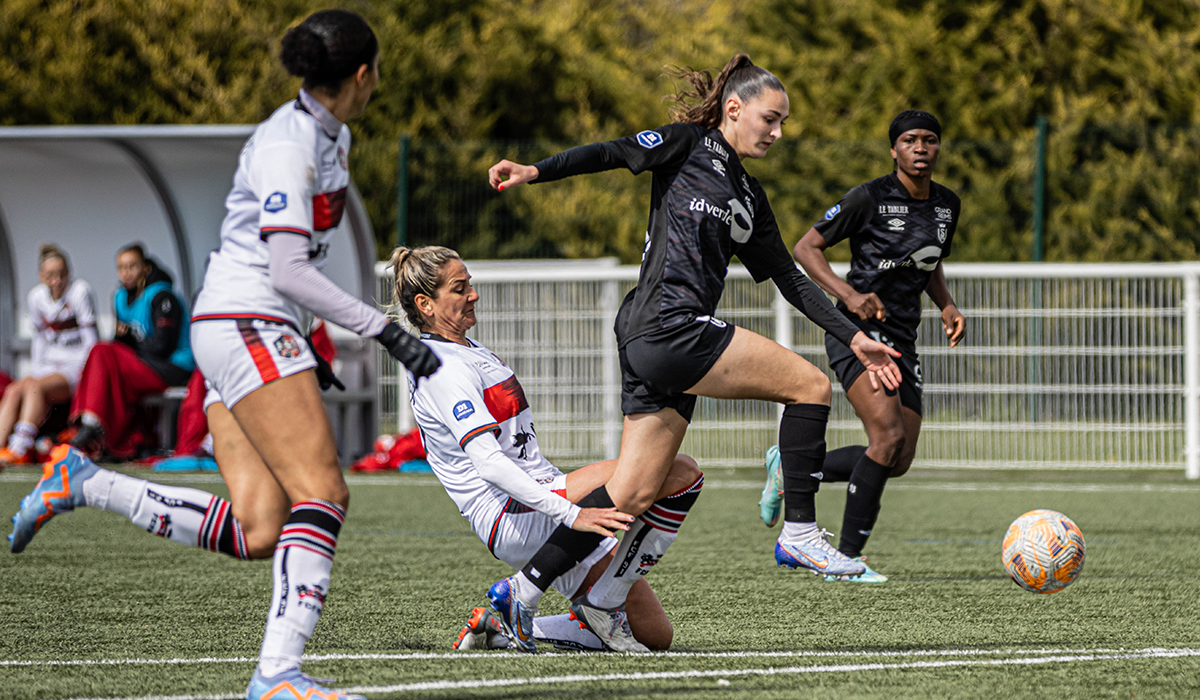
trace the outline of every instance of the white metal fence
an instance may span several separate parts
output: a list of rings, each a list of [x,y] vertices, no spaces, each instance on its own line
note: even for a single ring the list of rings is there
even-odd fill
[[[927,300],[918,340],[924,378],[925,415],[915,466],[942,468],[1185,468],[1192,479],[1200,476],[1200,264],[946,264],[951,291],[968,321],[966,342],[949,349],[937,310]],[[533,408],[541,446],[552,460],[566,468],[617,455],[620,437],[620,377],[612,325],[618,304],[637,279],[638,268],[599,261],[468,262],[480,299],[475,337],[514,367]],[[707,469],[761,464],[763,450],[776,442],[778,407],[764,402],[701,399],[683,448]],[[792,309],[769,282],[756,286],[744,269],[731,267],[719,317],[779,341],[823,368],[828,368],[821,330]],[[381,428],[387,431],[412,425],[405,386],[395,361],[379,358]],[[866,441],[860,424],[831,372],[835,392],[827,441],[831,448]],[[390,280],[380,264],[380,300],[390,299]]]

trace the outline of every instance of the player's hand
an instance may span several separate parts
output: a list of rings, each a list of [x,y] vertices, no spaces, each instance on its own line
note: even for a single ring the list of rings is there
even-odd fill
[[[127,323],[119,322],[115,326],[114,333],[114,337],[119,337],[127,335],[131,332],[130,327]]]
[[[886,319],[886,313],[883,305],[878,296],[874,293],[863,294],[855,293],[844,300],[850,311],[854,313],[862,320],[878,320],[882,321]]]
[[[948,304],[942,311],[941,315],[945,332],[950,341],[950,347],[954,347],[961,342],[965,335],[965,316],[952,304]]]
[[[884,344],[871,339],[861,331],[852,338],[850,348],[866,368],[873,389],[878,390],[880,380],[888,390],[894,390],[898,388],[902,380],[899,368],[892,358],[900,357],[902,353]]]
[[[319,386],[322,391],[326,391],[335,386],[338,390],[345,391],[345,385],[338,379],[331,366],[317,350],[310,335],[305,337],[306,340],[316,362],[315,373]]]
[[[436,355],[418,339],[400,328],[395,322],[389,321],[382,332],[377,336],[377,340],[381,343],[392,357],[399,361],[414,374],[416,380],[432,375],[442,364]]]
[[[634,517],[621,512],[614,507],[607,508],[582,508],[579,514],[571,526],[573,530],[598,534],[605,536],[614,536],[614,530],[629,530],[629,523],[635,521]]]
[[[535,166],[523,165],[505,159],[492,166],[488,172],[489,183],[496,191],[503,191],[508,188],[534,180],[538,177],[539,171]]]

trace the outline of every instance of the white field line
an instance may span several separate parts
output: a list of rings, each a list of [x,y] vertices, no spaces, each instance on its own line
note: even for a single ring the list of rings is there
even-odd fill
[[[341,688],[344,692],[365,693],[388,693],[561,684],[706,678],[726,679],[731,677],[792,675],[816,673],[846,673],[887,670],[1022,666],[1115,660],[1160,659],[1200,656],[1200,649],[1186,648],[1145,648],[1134,650],[1100,650],[1060,653],[1044,656],[990,659],[950,659],[913,661],[893,663],[867,663],[754,668],[599,674],[574,674],[570,675],[454,681],[444,680],[382,686],[364,686]],[[131,697],[118,699],[74,698],[69,700],[237,700],[243,693]],[[1038,653],[1019,650],[966,650],[967,654],[994,653]],[[894,652],[895,655],[940,654],[953,652],[930,651],[926,652]],[[848,653],[867,658],[887,655],[878,652]],[[448,655],[463,659],[473,656],[494,658],[490,655]],[[753,653],[735,653],[728,656],[749,656]],[[582,659],[589,655],[573,654]]]
[[[697,652],[668,651],[637,655],[637,658],[864,658],[889,657],[1012,655],[1029,655],[1099,653],[1121,653],[1126,649],[1012,648],[993,649],[917,649],[866,651],[765,651]],[[199,657],[194,658],[140,659],[22,660],[0,660],[0,667],[108,666],[139,665],[174,665],[246,663],[257,661],[257,657]],[[387,654],[379,653],[355,654],[309,654],[302,656],[305,661],[414,660],[493,660],[497,658],[528,659],[529,655],[514,651],[491,651],[480,653],[445,652],[418,652]],[[547,652],[538,654],[536,658],[594,659],[599,657],[594,654],[574,652]],[[606,654],[604,658],[615,656]]]
[[[1115,484],[1061,483],[989,483],[946,481],[914,481],[889,482],[887,490],[940,491],[1049,492],[1108,493],[1200,493],[1200,484]],[[378,486],[441,486],[435,477],[428,476],[374,477],[347,475],[346,482],[351,485]],[[218,474],[178,474],[149,472],[150,480],[164,483],[217,484],[224,483]],[[711,489],[762,490],[763,482],[757,481],[706,479],[705,487]],[[15,482],[36,483],[40,478],[40,474],[5,472],[0,474],[0,482]]]

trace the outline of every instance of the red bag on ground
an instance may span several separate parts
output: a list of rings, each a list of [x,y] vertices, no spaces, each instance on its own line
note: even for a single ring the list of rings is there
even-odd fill
[[[418,427],[413,429],[407,433],[395,435],[381,435],[374,444],[375,452],[365,456],[351,466],[351,471],[362,472],[393,470],[398,469],[404,462],[425,458],[425,452]]]

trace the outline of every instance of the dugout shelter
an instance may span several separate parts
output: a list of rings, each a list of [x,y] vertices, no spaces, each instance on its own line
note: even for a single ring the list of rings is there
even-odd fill
[[[55,243],[69,255],[73,276],[89,281],[96,295],[100,338],[111,338],[113,326],[111,298],[116,287],[115,254],[119,247],[137,240],[175,280],[176,288],[191,301],[201,284],[208,255],[218,246],[225,199],[231,185],[241,147],[255,127],[247,125],[171,126],[73,126],[0,128],[0,368],[14,377],[27,365],[31,330],[24,298],[37,281],[38,248],[42,243]],[[363,451],[374,434],[374,354],[351,334],[334,332],[339,348],[338,370],[348,392],[327,394],[344,457]],[[352,182],[340,231],[333,239],[325,272],[338,285],[363,299],[373,299],[375,243],[363,202]]]

